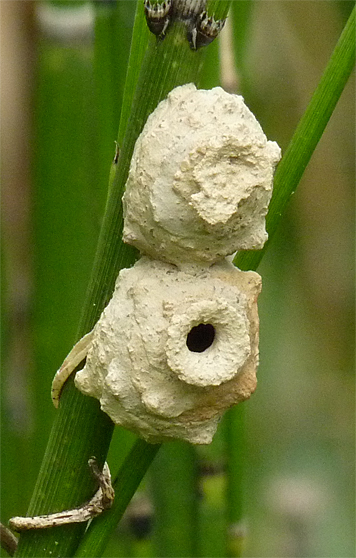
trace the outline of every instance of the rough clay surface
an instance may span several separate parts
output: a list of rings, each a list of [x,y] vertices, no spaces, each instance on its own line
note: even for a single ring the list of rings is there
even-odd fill
[[[143,253],[154,258],[178,264],[182,262],[196,262],[204,265],[213,263],[238,250],[262,248],[267,238],[265,227],[265,218],[272,191],[272,184],[274,168],[280,158],[280,149],[275,142],[268,141],[255,117],[244,103],[242,96],[228,94],[219,87],[209,90],[197,90],[192,83],[174,89],[150,116],[136,143],[123,199],[125,220],[124,231],[124,241],[134,245]]]
[[[139,434],[149,442],[156,443],[172,438],[179,438],[197,444],[209,444],[216,430],[219,419],[227,408],[248,398],[256,388],[256,369],[258,361],[258,329],[257,298],[261,288],[261,277],[255,272],[241,272],[226,260],[207,268],[189,265],[180,269],[173,265],[143,257],[133,268],[121,270],[113,296],[94,329],[94,336],[84,369],[76,374],[75,385],[84,393],[99,399],[103,410],[114,422]],[[201,323],[213,325],[216,334],[211,345],[202,352],[193,352],[187,348],[187,336],[190,330]]]

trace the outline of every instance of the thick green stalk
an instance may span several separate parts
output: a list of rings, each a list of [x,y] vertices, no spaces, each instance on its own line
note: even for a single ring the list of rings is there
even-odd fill
[[[154,549],[154,555],[158,557],[190,557],[197,556],[198,514],[198,485],[196,453],[194,448],[186,442],[176,441],[165,444],[156,460],[154,469],[150,475],[155,515],[155,522],[153,539]]]
[[[135,7],[134,3],[130,0],[120,0],[120,2],[95,2],[93,6],[95,10],[95,20],[94,77],[96,100],[97,124],[96,128],[97,148],[93,155],[97,160],[99,174],[107,185],[108,174],[114,151],[114,145],[120,120],[125,83],[124,77],[127,71]],[[127,24],[123,25],[124,20]]]
[[[94,73],[94,83],[95,87],[97,120],[96,124],[96,140],[97,148],[91,157],[96,158],[99,176],[105,181],[105,192],[107,196],[107,184],[111,177],[110,164],[115,169],[117,165],[112,163],[115,150],[115,142],[119,125],[122,121],[121,110],[124,94],[127,96],[127,83],[125,88],[125,77],[128,72],[128,66],[136,7],[132,0],[121,0],[117,2],[94,2],[93,6],[95,10]],[[130,449],[133,437],[129,432],[120,428],[115,434],[110,446],[109,462],[115,464],[112,470],[116,472]],[[143,34],[147,43],[148,35]]]
[[[279,164],[275,173],[273,194],[270,204],[266,222],[269,239],[262,251],[248,251],[238,253],[234,261],[235,265],[243,270],[253,270],[257,268],[278,226],[286,207],[298,184],[331,116],[352,71],[355,63],[355,8],[354,8],[334,50],[323,75],[282,159]]]
[[[131,43],[128,70],[125,83],[125,87],[123,95],[123,101],[121,109],[121,114],[117,140],[119,144],[123,143],[128,122],[132,107],[133,99],[142,64],[147,47],[148,42],[150,38],[150,33],[145,22],[145,18],[143,9],[138,9],[136,13],[134,29]],[[137,8],[140,8],[139,3]]]

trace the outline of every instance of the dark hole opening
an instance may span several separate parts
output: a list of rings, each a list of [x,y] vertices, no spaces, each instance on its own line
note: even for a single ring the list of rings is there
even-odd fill
[[[199,353],[203,352],[212,345],[215,337],[215,328],[210,324],[206,324],[202,323],[197,326],[193,327],[188,334],[186,342],[187,346],[190,351]]]

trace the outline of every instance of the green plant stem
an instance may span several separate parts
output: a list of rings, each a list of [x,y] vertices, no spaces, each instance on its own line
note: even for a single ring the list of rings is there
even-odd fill
[[[120,0],[120,2],[94,2],[95,17],[94,80],[95,86],[97,119],[96,134],[96,149],[93,155],[97,158],[98,172],[107,187],[108,172],[114,151],[114,143],[121,117],[120,111],[123,104],[123,98],[129,55],[132,30],[132,25],[122,25],[123,19],[133,22],[135,6],[131,0]]]
[[[148,42],[150,38],[152,43],[152,38],[145,22],[145,18],[143,9],[137,9],[136,14],[134,28],[131,44],[128,68],[123,96],[123,101],[121,109],[121,114],[117,140],[120,145],[123,143],[128,122],[132,107],[132,103],[145,54],[147,49]],[[137,8],[140,8],[139,3]]]
[[[93,521],[85,534],[81,543],[75,555],[77,557],[93,557],[101,556],[107,544],[108,535],[114,531],[126,508],[152,461],[156,455],[160,446],[149,444],[139,439],[128,455],[121,468],[113,484],[115,488],[115,498],[110,513],[104,513]]]
[[[245,467],[245,449],[246,445],[245,434],[245,407],[242,405],[237,405],[228,411],[224,422],[226,441],[227,467],[226,513],[227,519],[227,556],[238,557],[242,555],[242,550],[244,541],[242,524],[243,516],[243,482]]]
[[[286,207],[294,192],[315,149],[322,135],[353,69],[355,62],[355,7],[354,7],[330,59],[323,75],[282,159],[279,164],[275,173],[273,194],[266,219],[266,224],[269,240],[261,251],[248,251],[238,253],[234,260],[234,264],[242,270],[256,270],[276,231]]]
[[[153,502],[155,513],[155,520],[153,537],[154,555],[160,557],[190,557],[197,556],[198,512],[198,478],[196,452],[192,445],[181,441],[176,441],[165,444],[162,448],[156,460],[155,465],[150,475]]]

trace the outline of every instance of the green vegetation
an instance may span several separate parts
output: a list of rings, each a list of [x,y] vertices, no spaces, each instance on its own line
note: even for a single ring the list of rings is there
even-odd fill
[[[64,44],[42,32],[38,39],[36,75],[33,216],[34,241],[33,270],[35,290],[31,323],[30,412],[33,428],[15,429],[7,378],[11,368],[9,333],[4,334],[3,412],[12,411],[3,421],[3,522],[12,515],[24,514],[23,500],[29,498],[30,485],[39,473],[27,514],[32,515],[68,509],[88,500],[96,488],[86,462],[94,454],[102,465],[108,452],[116,493],[113,508],[92,522],[85,534],[85,525],[74,525],[22,534],[16,556],[305,556],[349,556],[353,547],[353,498],[348,483],[352,477],[352,377],[352,319],[349,310],[352,289],[343,276],[350,264],[351,241],[344,222],[350,223],[352,168],[340,169],[353,158],[347,133],[349,102],[336,115],[324,149],[319,145],[320,174],[305,177],[317,191],[298,199],[300,217],[286,208],[322,135],[352,71],[355,57],[355,13],[335,3],[304,2],[300,13],[296,3],[280,2],[270,10],[256,2],[233,2],[230,20],[235,29],[232,47],[243,95],[269,137],[281,143],[285,154],[276,172],[274,193],[267,221],[270,239],[276,237],[261,266],[265,286],[261,302],[261,361],[258,391],[251,401],[228,412],[211,446],[199,449],[179,442],[161,446],[150,445],[113,425],[94,399],[82,396],[68,380],[57,413],[52,409],[49,394],[51,378],[75,340],[90,331],[110,298],[119,269],[131,266],[139,254],[121,241],[122,219],[121,199],[135,142],[149,114],[173,87],[192,81],[207,88],[218,84],[218,41],[197,52],[190,50],[182,24],[176,23],[162,42],[147,30],[141,2],[122,1],[94,3],[95,29],[94,48],[90,38]],[[159,449],[155,463],[140,492],[154,505],[156,521],[151,538],[133,537],[129,516],[116,526]],[[331,270],[314,261],[320,252],[306,242],[320,217],[319,204],[337,209],[326,213],[325,228],[313,239],[324,258],[330,253]],[[238,254],[234,262],[242,269],[256,269],[265,251]],[[320,20],[330,36],[314,46],[316,30],[305,21],[304,9]],[[231,5],[225,0],[211,0],[210,11],[223,18]],[[11,322],[9,285],[3,281],[4,320]],[[89,7],[86,3],[48,3],[43,5],[67,11]],[[329,289],[319,276],[328,274],[333,280],[332,300],[324,293]],[[7,276],[11,261],[11,248],[4,252],[4,272]],[[117,164],[112,164],[116,139],[121,152]],[[243,518],[251,518],[247,542]],[[266,20],[277,29],[265,30]],[[335,181],[328,189],[328,172]],[[22,404],[21,394],[16,394],[17,407]],[[310,218],[310,204],[318,217]],[[320,182],[325,185],[325,192],[314,185]],[[289,496],[296,498],[288,508]],[[337,36],[346,24],[335,48]]]

